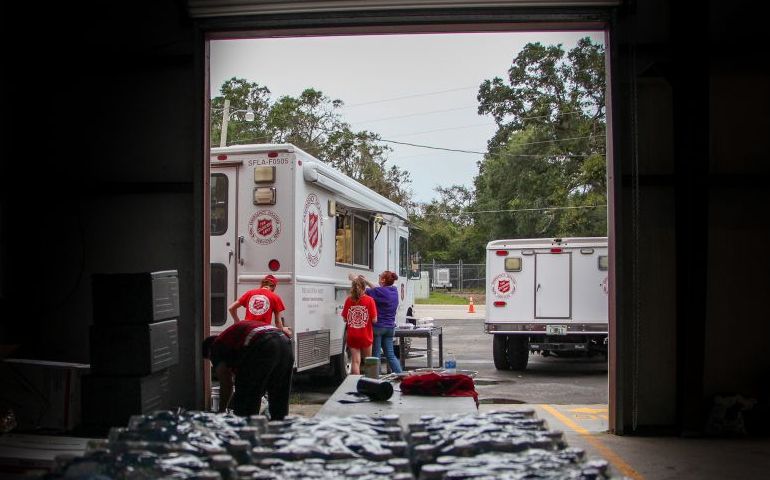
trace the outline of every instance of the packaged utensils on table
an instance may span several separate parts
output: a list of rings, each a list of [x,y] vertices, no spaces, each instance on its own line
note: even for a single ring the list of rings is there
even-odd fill
[[[408,462],[404,464],[404,459],[395,459],[385,462],[375,462],[360,458],[341,460],[329,460],[312,458],[307,460],[289,461],[278,459],[265,459],[258,462],[254,465],[258,470],[250,472],[252,479],[287,479],[309,478],[325,480],[359,480],[363,478],[367,480],[414,480]]]
[[[391,383],[387,381],[364,377],[361,377],[356,384],[357,393],[363,394],[375,401],[388,401],[392,396],[394,391]]]
[[[583,450],[575,448],[566,448],[561,450],[551,451],[539,449],[532,449],[516,453],[489,453],[469,457],[441,456],[433,463],[423,465],[418,478],[427,480],[436,479],[451,480],[473,478],[528,478],[568,480],[588,480],[611,479],[608,464],[605,460],[585,460]]]
[[[565,447],[563,432],[548,430],[544,420],[535,418],[533,409],[498,412],[469,415],[455,415],[443,418],[427,415],[421,417],[419,422],[410,424],[407,439],[410,446],[410,456],[415,463],[422,464],[432,463],[438,456],[447,455],[467,457],[489,452],[518,452],[530,449],[557,450]]]
[[[276,432],[259,435],[259,447],[252,449],[252,457],[257,458],[275,458],[285,460],[301,460],[309,458],[319,458],[327,460],[335,460],[354,458],[363,458],[373,461],[386,461],[392,458],[406,457],[409,448],[403,438],[403,433],[398,423],[398,415],[386,415],[382,417],[372,417],[361,415],[355,415],[350,417],[303,418],[286,425]]]

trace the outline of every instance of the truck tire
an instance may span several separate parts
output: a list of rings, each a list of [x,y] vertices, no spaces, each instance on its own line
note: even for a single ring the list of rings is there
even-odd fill
[[[342,352],[339,354],[332,357],[331,361],[332,373],[330,379],[333,384],[338,386],[342,383],[350,372],[351,366],[350,357],[346,342],[346,335],[343,335],[343,339]]]
[[[508,340],[508,335],[496,334],[493,337],[493,357],[495,368],[498,370],[510,370],[507,356]]]
[[[525,370],[528,364],[529,352],[529,339],[527,335],[510,335],[508,338],[507,358],[509,366],[511,370]]]

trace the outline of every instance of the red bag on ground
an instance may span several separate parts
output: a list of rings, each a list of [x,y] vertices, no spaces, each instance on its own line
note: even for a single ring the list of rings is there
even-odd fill
[[[401,393],[407,395],[444,396],[469,396],[474,398],[477,408],[479,404],[478,397],[473,380],[470,376],[463,374],[439,374],[432,372],[423,374],[411,375],[403,378],[400,385]]]

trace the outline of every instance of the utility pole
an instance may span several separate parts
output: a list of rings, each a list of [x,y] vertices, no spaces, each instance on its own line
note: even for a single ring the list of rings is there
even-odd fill
[[[226,142],[227,134],[230,112],[229,113],[230,107],[230,100],[225,98],[224,102],[224,106],[222,120],[220,139],[220,147],[226,147]]]

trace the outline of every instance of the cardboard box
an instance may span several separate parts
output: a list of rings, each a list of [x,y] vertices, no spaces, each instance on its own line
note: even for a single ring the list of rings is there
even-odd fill
[[[179,296],[178,275],[176,270],[149,272],[147,273],[97,274],[92,276],[92,287],[94,324],[146,324],[179,317]]]
[[[144,376],[105,376],[92,374],[83,377],[83,407],[82,411],[83,423],[90,426],[126,426],[130,416],[170,408],[169,395],[170,391],[169,382],[169,369],[159,372]]]
[[[93,325],[90,329],[90,353],[91,369],[94,374],[117,375],[148,375],[177,364],[179,360],[179,353],[177,319],[143,325]]]

